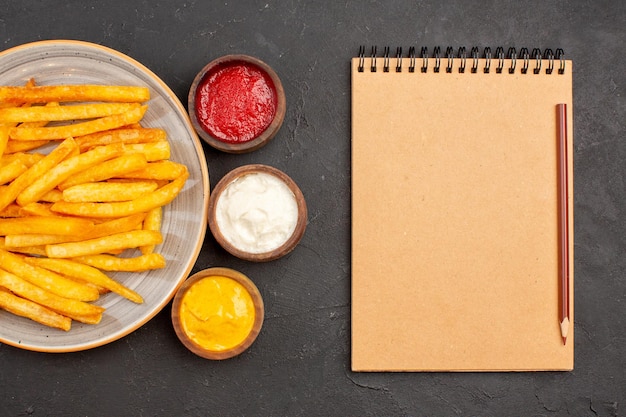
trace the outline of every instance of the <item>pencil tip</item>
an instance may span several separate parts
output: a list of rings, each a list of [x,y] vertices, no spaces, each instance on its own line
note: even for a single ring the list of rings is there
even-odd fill
[[[567,344],[566,343],[566,339],[568,334],[569,324],[569,318],[566,317],[561,321],[560,326],[561,334],[563,342],[563,345]]]

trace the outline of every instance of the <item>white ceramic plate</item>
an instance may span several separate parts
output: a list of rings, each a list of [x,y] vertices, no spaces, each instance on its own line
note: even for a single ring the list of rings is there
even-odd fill
[[[105,307],[106,311],[99,325],[85,325],[74,321],[69,332],[49,328],[0,310],[0,342],[31,350],[50,352],[67,352],[89,349],[114,341],[132,332],[147,322],[165,307],[188,276],[197,258],[205,235],[209,190],[208,170],[202,147],[185,110],[176,96],[155,74],[136,61],[114,50],[90,43],[74,41],[44,41],[22,45],[0,53],[0,85],[22,85],[32,76],[39,85],[62,84],[110,84],[147,86],[151,93],[148,110],[142,122],[144,126],[165,128],[171,147],[171,160],[186,164],[191,173],[182,192],[164,211],[163,227],[164,243],[156,249],[167,259],[167,268],[141,273],[110,273],[113,277],[144,296],[144,304],[137,305],[114,294],[103,295],[96,303]]]

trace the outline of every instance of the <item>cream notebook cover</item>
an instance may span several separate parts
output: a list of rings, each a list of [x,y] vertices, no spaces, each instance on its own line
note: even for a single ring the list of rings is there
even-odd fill
[[[397,57],[360,55],[352,60],[352,369],[356,371],[516,371],[573,369],[574,344],[573,307],[573,185],[572,62],[549,52],[534,56],[522,52],[504,57],[500,50],[490,58],[480,58],[475,54],[433,55]],[[569,283],[570,325],[565,346],[562,340],[559,324],[557,160],[557,103],[567,103],[570,279]]]

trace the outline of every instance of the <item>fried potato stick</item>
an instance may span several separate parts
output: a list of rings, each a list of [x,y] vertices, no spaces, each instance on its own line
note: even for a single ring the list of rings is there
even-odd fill
[[[28,216],[53,217],[61,217],[56,213],[50,211],[51,203],[42,203],[38,202],[36,203],[30,203],[25,206],[21,207],[20,214],[25,217]]]
[[[98,299],[99,295],[97,291],[83,284],[75,282],[60,275],[38,267],[29,264],[25,262],[22,256],[0,249],[0,270],[4,270],[16,275],[32,284],[59,296],[76,300],[85,301],[93,301]]]
[[[66,298],[45,290],[25,280],[18,276],[4,270],[0,269],[0,284],[19,296],[40,304],[58,313],[87,324],[96,324],[100,322],[104,308],[99,306],[72,299]]]
[[[8,183],[16,178],[29,168],[21,161],[16,159],[12,161],[5,165],[0,166],[0,184],[4,184]]]
[[[6,154],[11,154],[15,153],[28,151],[36,149],[49,143],[51,140],[36,140],[26,141],[16,140],[10,139],[7,144],[5,151]]]
[[[10,154],[14,153],[23,152],[39,148],[49,143],[50,141],[45,139],[43,140],[34,140],[26,141],[14,140],[9,138],[5,151],[6,154]],[[19,127],[27,127],[32,128],[37,127],[41,127],[45,126],[49,122],[45,121],[41,121],[39,122],[31,122],[21,123]],[[46,108],[58,106],[58,103],[54,102],[46,103]]]
[[[173,180],[185,174],[186,168],[184,165],[168,160],[164,160],[166,161],[151,162],[143,169],[119,176],[120,178],[135,179],[164,180]]]
[[[6,86],[0,87],[0,102],[27,103],[68,102],[88,101],[89,102],[136,102],[138,103],[148,101],[150,97],[149,89],[145,87],[131,86],[79,85],[58,85],[54,86],[44,86],[22,87]]]
[[[135,257],[126,258],[103,254],[97,255],[89,255],[72,258],[75,261],[83,263],[105,271],[114,271],[137,272],[163,268],[166,266],[166,260],[160,253],[152,253],[150,254],[142,255]]]
[[[36,234],[21,234],[9,235],[5,237],[5,249],[12,251],[17,251],[23,248],[34,247],[42,247],[46,245],[70,242],[81,240],[75,236],[68,235],[42,234],[38,233]],[[44,255],[45,251],[43,251]]]
[[[168,141],[156,141],[154,142],[146,143],[128,144],[126,145],[129,152],[135,152],[143,154],[149,162],[159,161],[166,160],[170,158],[170,146]]]
[[[58,106],[41,106],[19,107],[0,109],[0,123],[20,123],[62,121],[67,121],[98,118],[102,117],[115,115],[127,112],[140,106],[135,103],[93,103],[91,104],[85,104]]]
[[[117,202],[134,200],[157,189],[159,185],[154,181],[136,181],[127,183],[111,182],[104,182],[80,184],[68,188],[63,191],[62,199],[67,202]]]
[[[181,191],[188,176],[188,172],[184,166],[185,172],[184,174],[178,178],[149,194],[140,197],[134,200],[124,202],[102,203],[73,203],[62,201],[53,204],[51,210],[59,213],[84,217],[101,218],[109,218],[126,216],[138,213],[144,213],[156,207],[163,206],[170,203]]]
[[[9,131],[10,127],[1,125],[2,122],[0,122],[0,155],[1,157],[4,153],[9,139]]]
[[[29,217],[24,217],[5,219],[0,219],[0,235],[4,236],[20,234],[35,234],[45,230],[46,233],[53,234],[75,236],[83,236],[92,232],[95,226],[93,222],[89,220],[81,218],[61,217],[27,216]]]
[[[46,156],[32,165],[30,168],[15,179],[10,184],[0,195],[0,212],[16,199],[19,194],[26,188],[45,173],[49,171],[58,164],[77,147],[73,139],[69,138],[61,143]]]
[[[71,260],[65,259],[37,258],[25,258],[28,263],[44,268],[71,278],[75,278],[79,280],[87,282],[111,291],[129,300],[139,304],[143,303],[143,298],[137,293],[111,278],[99,270],[91,266]]]
[[[118,157],[110,159],[92,166],[70,177],[57,186],[62,191],[72,186],[87,183],[94,183],[141,169],[146,166],[148,162],[146,158],[143,154],[135,153],[126,153]]]
[[[39,153],[14,152],[14,153],[2,155],[0,158],[0,166],[5,165],[15,160],[18,160],[25,164],[29,168],[36,163],[43,159],[46,155]],[[8,142],[11,144],[11,141]]]
[[[0,308],[15,315],[27,318],[44,325],[66,331],[69,331],[71,327],[71,319],[55,312],[41,305],[26,299],[19,297],[2,287],[0,287]]]
[[[143,245],[160,244],[163,239],[161,233],[153,231],[141,230],[120,233],[99,238],[76,242],[72,242],[50,245],[46,245],[46,253],[49,258],[71,258],[79,256],[88,255],[101,254],[116,250],[123,250],[131,248],[137,248]]]
[[[7,235],[4,241],[5,247],[11,250],[27,247],[40,247],[46,245],[79,241],[87,239],[91,239],[134,230],[141,226],[142,222],[146,216],[143,212],[135,215],[115,219],[94,225],[88,235],[83,235],[79,236],[73,235],[59,235],[39,233],[27,234],[19,234]]]
[[[53,189],[59,184],[67,179],[71,176],[96,164],[121,155],[124,151],[123,145],[111,145],[94,148],[90,151],[70,157],[57,164],[48,171],[44,173],[31,184],[21,191],[15,200],[18,204],[23,206],[29,203],[38,201],[44,194]]]
[[[6,248],[5,246],[5,249],[9,250],[14,253],[18,253],[24,255],[28,255],[44,257],[46,256],[45,250],[45,246],[26,246],[28,247],[10,248]],[[4,246],[0,245],[0,249]]]
[[[149,230],[160,231],[162,224],[163,212],[162,207],[156,207],[148,212],[143,222],[143,230]],[[140,247],[140,251],[145,255],[152,253],[155,249],[155,245],[146,245]]]
[[[0,211],[0,218],[15,218],[22,217],[21,211],[21,207],[14,203],[12,203]],[[0,196],[5,192],[8,187],[0,186]]]
[[[54,140],[63,139],[68,137],[81,136],[101,131],[118,128],[122,126],[140,121],[148,107],[144,105],[137,108],[121,114],[103,117],[93,120],[66,125],[34,128],[22,127],[18,126],[10,129],[9,137],[15,140],[44,140],[42,139]]]
[[[75,139],[81,151],[83,151],[95,146],[107,145],[114,143],[123,143],[127,144],[155,142],[168,140],[165,130],[158,128],[119,128],[107,131],[99,132],[88,135],[76,137]]]

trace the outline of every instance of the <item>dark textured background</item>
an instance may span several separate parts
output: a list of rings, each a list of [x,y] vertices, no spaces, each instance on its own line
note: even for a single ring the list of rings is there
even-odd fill
[[[0,49],[44,39],[80,39],[112,47],[135,58],[159,75],[184,102],[194,74],[211,59],[230,53],[246,53],[264,60],[276,70],[284,84],[288,103],[284,126],[267,147],[247,155],[229,155],[205,148],[212,186],[232,168],[249,163],[268,163],[292,175],[305,194],[309,209],[309,226],[301,243],[291,255],[268,264],[254,264],[237,260],[218,248],[209,232],[194,271],[210,266],[228,266],[246,273],[256,282],[266,302],[266,322],[254,346],[238,358],[217,363],[193,356],[177,340],[171,325],[169,307],[136,332],[114,343],[88,351],[68,354],[42,354],[0,345],[0,416],[169,416],[180,415],[321,416],[626,416],[626,237],[624,181],[625,172],[626,1],[314,1],[175,1],[143,0],[109,1],[0,1]],[[350,86],[349,61],[361,44],[384,46],[454,46],[563,48],[574,64],[575,186],[575,371],[565,373],[436,373],[358,374],[350,372]]]

